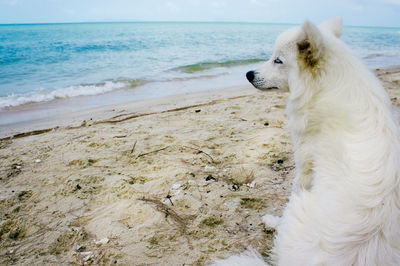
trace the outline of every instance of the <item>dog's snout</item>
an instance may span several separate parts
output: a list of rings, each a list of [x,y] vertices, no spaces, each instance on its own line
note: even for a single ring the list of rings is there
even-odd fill
[[[253,71],[249,71],[246,73],[246,77],[250,83],[251,82],[254,80],[255,72]]]

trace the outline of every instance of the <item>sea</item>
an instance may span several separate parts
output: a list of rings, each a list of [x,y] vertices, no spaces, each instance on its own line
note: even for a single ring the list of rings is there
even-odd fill
[[[29,119],[44,119],[49,116],[91,108],[122,103],[237,86],[248,85],[245,76],[247,71],[260,65],[271,56],[274,41],[277,35],[293,25],[285,24],[241,23],[135,22],[122,23],[80,23],[0,25],[0,125],[4,125],[22,122]],[[354,27],[346,26],[342,38],[365,63],[370,68],[380,67],[388,65],[400,65],[400,28],[364,27]],[[52,110],[39,116],[7,116],[11,112],[27,111],[50,105]],[[68,100],[85,99],[74,105],[68,105]]]

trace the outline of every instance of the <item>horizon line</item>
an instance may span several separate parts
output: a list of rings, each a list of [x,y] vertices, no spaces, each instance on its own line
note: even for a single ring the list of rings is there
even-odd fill
[[[166,21],[161,20],[157,21],[158,20],[105,20],[103,21],[75,21],[53,22],[26,22],[4,23],[0,22],[0,26],[35,25],[44,25],[67,24],[90,24],[113,23],[221,23],[221,24],[225,23],[229,23],[258,24],[264,24],[285,25],[299,25],[303,22],[298,23],[290,22],[267,22],[245,21],[215,21],[211,20],[199,21],[190,21],[179,20],[175,21],[171,20],[164,20]],[[366,27],[387,28],[400,28],[400,26],[386,26],[364,25],[342,25],[348,27]]]

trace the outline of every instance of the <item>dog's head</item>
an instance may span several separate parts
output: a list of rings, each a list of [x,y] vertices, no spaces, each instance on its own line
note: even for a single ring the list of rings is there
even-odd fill
[[[320,64],[323,59],[324,44],[324,39],[329,35],[335,36],[335,38],[340,38],[342,31],[342,20],[339,16],[328,20],[322,23],[318,27],[306,20],[301,26],[291,28],[279,35],[275,43],[274,50],[271,58],[263,65],[258,69],[247,72],[246,77],[253,86],[261,90],[276,89],[289,90],[289,77],[291,73],[295,73],[302,70],[312,73],[316,71],[320,68]]]

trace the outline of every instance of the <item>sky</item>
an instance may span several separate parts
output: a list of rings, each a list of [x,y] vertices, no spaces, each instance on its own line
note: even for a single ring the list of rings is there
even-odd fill
[[[288,23],[298,24],[307,19],[317,23],[334,16],[342,16],[345,25],[364,26],[377,26],[400,27],[400,0],[259,0],[121,0],[0,0],[0,24],[26,23],[90,22],[113,21],[214,21]]]

